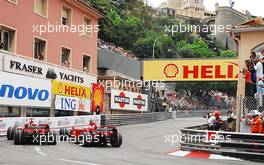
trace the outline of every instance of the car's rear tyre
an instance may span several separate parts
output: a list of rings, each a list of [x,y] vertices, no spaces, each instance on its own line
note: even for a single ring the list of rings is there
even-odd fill
[[[119,133],[118,132],[116,137],[112,137],[110,140],[110,143],[112,147],[120,147],[122,144],[122,135]]]
[[[91,134],[89,132],[86,132],[82,133],[79,137],[79,144],[83,147],[89,147],[93,144],[93,140]]]
[[[16,130],[15,132],[14,143],[15,145],[19,145],[23,144],[24,140],[24,136],[22,130],[18,129],[20,130]]]
[[[60,128],[59,134],[60,136],[60,140],[62,141],[67,139],[68,133],[68,129],[66,128]]]
[[[13,127],[9,127],[7,131],[7,139],[9,140],[13,140],[14,138],[14,128]]]
[[[55,132],[54,131],[50,131],[52,132],[49,132],[49,138],[48,136],[49,140],[48,138],[48,144],[51,145],[56,145],[57,143],[57,136]]]

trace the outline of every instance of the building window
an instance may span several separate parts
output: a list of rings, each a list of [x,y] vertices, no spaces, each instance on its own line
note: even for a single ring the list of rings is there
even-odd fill
[[[62,6],[62,10],[61,13],[62,11],[61,15],[62,13],[61,20],[62,21],[61,24],[64,25],[71,25],[71,9],[70,8],[65,6],[65,5]]]
[[[18,0],[8,0],[8,2],[12,3],[17,5],[18,4]]]
[[[90,72],[90,60],[91,58],[89,56],[85,55],[83,55],[83,71],[88,72]]]
[[[47,15],[48,9],[47,11],[48,5],[47,0],[35,0],[34,6],[35,10],[35,13],[42,16],[47,17],[48,13]]]
[[[70,67],[70,56],[71,50],[67,48],[62,47],[61,58],[61,65],[66,67]]]
[[[92,20],[87,17],[84,17],[84,21],[85,33],[84,31],[85,36],[92,37]]]
[[[11,52],[15,52],[15,30],[7,28],[7,27],[0,26],[0,49],[1,49]]]
[[[34,58],[39,60],[43,60],[45,59],[46,49],[46,41],[36,38],[35,37],[34,46]]]

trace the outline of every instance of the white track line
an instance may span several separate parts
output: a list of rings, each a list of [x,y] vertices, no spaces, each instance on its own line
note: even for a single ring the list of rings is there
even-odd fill
[[[191,153],[190,151],[175,151],[177,152],[173,152],[169,153],[169,155],[176,156],[183,157]]]
[[[35,151],[39,154],[43,156],[47,156],[47,154],[42,152],[40,148],[41,147],[35,147]]]
[[[243,160],[232,157],[225,156],[213,154],[211,154],[209,158],[209,159],[222,160],[232,160],[237,161],[241,161]]]
[[[98,164],[90,163],[77,161],[70,160],[64,159],[59,159],[59,160],[67,162],[79,164],[92,165],[100,165]]]

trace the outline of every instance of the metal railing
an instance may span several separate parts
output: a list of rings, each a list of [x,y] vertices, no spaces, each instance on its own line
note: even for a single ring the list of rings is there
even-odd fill
[[[204,151],[216,154],[221,154],[219,155],[234,157],[247,160],[260,161],[264,161],[264,134],[240,133],[233,132],[215,131],[206,130],[208,125],[201,125],[199,126],[190,127],[181,129],[181,141],[180,146],[181,150],[194,151]],[[226,128],[221,128],[224,129]]]
[[[116,126],[121,125],[126,125],[143,123],[159,121],[170,119],[172,119],[172,113],[170,112],[157,112],[153,113],[145,113],[129,114],[125,114],[101,115],[101,125],[112,125]]]

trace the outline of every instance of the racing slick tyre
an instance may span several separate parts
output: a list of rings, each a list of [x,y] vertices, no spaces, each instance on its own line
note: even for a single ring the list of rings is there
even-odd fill
[[[23,144],[24,140],[24,136],[22,130],[18,129],[20,130],[17,130],[15,131],[14,142],[15,145],[19,145]]]
[[[82,133],[79,137],[79,144],[83,147],[90,147],[93,143],[93,139],[91,133],[87,132]]]
[[[118,132],[116,137],[112,137],[110,140],[110,143],[112,147],[120,147],[122,144],[122,135],[119,133]]]
[[[51,145],[56,145],[57,143],[57,136],[55,132],[54,131],[50,131],[52,132],[49,132],[48,140],[48,144]]]
[[[13,127],[9,127],[7,131],[7,139],[9,140],[13,140],[14,138],[14,133],[15,129]]]
[[[99,140],[98,144],[102,147],[107,147],[107,137],[105,136],[101,136],[100,138],[99,136]]]
[[[68,135],[68,131],[67,128],[60,128],[59,135],[60,135],[60,139],[61,141],[66,140]]]

